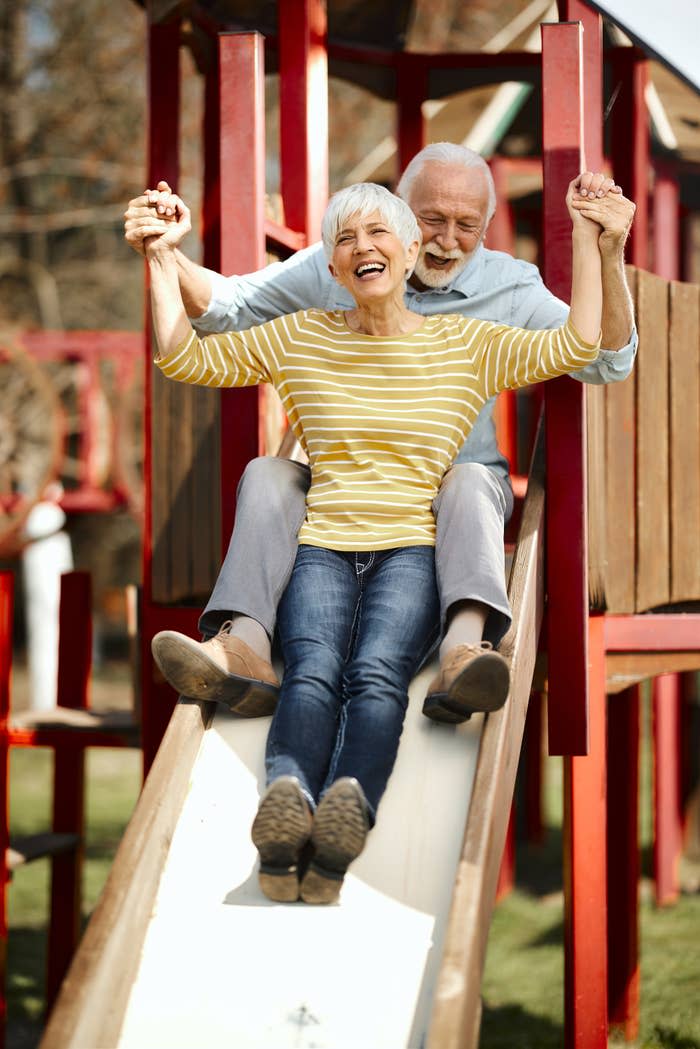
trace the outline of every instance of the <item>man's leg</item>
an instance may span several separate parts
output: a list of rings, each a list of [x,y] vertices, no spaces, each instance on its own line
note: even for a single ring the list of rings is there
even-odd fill
[[[263,457],[250,461],[239,483],[235,524],[229,547],[211,597],[201,617],[199,627],[207,639],[203,644],[174,631],[162,631],[152,641],[153,654],[164,676],[179,693],[195,698],[220,700],[247,717],[268,714],[274,709],[279,683],[271,665],[271,640],[275,628],[277,604],[289,580],[297,549],[297,535],[305,514],[305,498],[310,478],[309,468],[301,463],[272,457]]]
[[[509,482],[481,464],[469,463],[455,465],[446,475],[434,504],[437,526],[436,558],[443,630],[440,652],[441,671],[429,687],[423,713],[435,720],[454,722],[466,720],[473,711],[498,709],[506,700],[509,683],[508,667],[504,659],[490,649],[499,643],[510,625],[511,615],[506,591],[503,534],[505,522],[512,511],[513,500]]]

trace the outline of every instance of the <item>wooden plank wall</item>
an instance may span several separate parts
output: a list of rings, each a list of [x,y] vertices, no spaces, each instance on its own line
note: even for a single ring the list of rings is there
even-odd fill
[[[220,565],[221,547],[220,535],[219,397],[216,391],[191,387],[168,380],[154,367],[152,410],[153,485],[152,489],[153,529],[152,596],[155,603],[205,603],[213,586]]]
[[[626,381],[588,390],[589,526],[590,561],[589,586],[592,607],[619,614],[639,612],[674,603],[700,600],[700,369],[697,358],[700,345],[700,290],[698,286],[666,281],[654,275],[628,266],[628,278],[634,299],[640,344],[636,368]]]

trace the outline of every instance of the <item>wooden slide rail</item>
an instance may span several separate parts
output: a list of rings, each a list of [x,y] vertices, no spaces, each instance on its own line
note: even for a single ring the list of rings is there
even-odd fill
[[[480,985],[491,914],[513,792],[542,615],[543,508],[544,504],[542,441],[538,442],[510,578],[513,626],[502,646],[511,659],[513,679],[510,698],[503,710],[485,719],[470,809],[454,893],[429,1042],[434,1049],[477,1044],[480,1015]],[[213,705],[181,699],[177,706],[116,856],[106,884],[60,992],[40,1044],[40,1049],[112,1049],[118,1042],[158,886],[204,733],[212,720]]]
[[[509,595],[513,616],[512,626],[500,649],[511,661],[511,689],[508,701],[501,710],[486,717],[480,745],[463,846],[456,877],[441,966],[437,981],[427,1049],[477,1049],[481,1016],[481,982],[502,854],[504,847],[535,664],[544,603],[544,464],[543,433],[539,430],[509,583]]]
[[[191,772],[204,734],[212,718],[215,705],[182,699],[176,707],[144,788],[120,845],[104,889],[65,979],[40,1044],[42,1049],[112,1049],[117,1044],[132,985],[138,969],[143,944],[165,861],[189,785]]]

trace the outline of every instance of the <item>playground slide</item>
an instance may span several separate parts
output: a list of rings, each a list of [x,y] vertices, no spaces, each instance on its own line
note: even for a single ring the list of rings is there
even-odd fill
[[[180,701],[114,864],[110,877],[67,977],[41,1043],[44,1049],[115,1047],[125,1049],[191,1046],[378,1048],[477,1045],[481,973],[535,657],[541,612],[542,487],[536,475],[530,485],[511,574],[514,626],[507,640],[514,682],[504,710],[459,727],[436,725],[421,717],[420,707],[433,667],[427,668],[415,679],[397,763],[366,848],[347,876],[338,906],[276,905],[260,894],[249,831],[263,782],[263,750],[268,721],[242,721],[202,704]]]

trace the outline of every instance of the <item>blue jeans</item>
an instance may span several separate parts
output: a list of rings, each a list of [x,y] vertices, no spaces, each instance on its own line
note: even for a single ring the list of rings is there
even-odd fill
[[[372,823],[395,760],[407,705],[409,682],[438,636],[439,610],[433,546],[412,546],[381,551],[349,553],[302,545],[297,555],[291,579],[278,608],[278,628],[285,668],[280,696],[267,741],[266,764],[268,783],[282,775],[296,775],[313,804],[338,777],[353,776],[360,782],[369,806]]]

